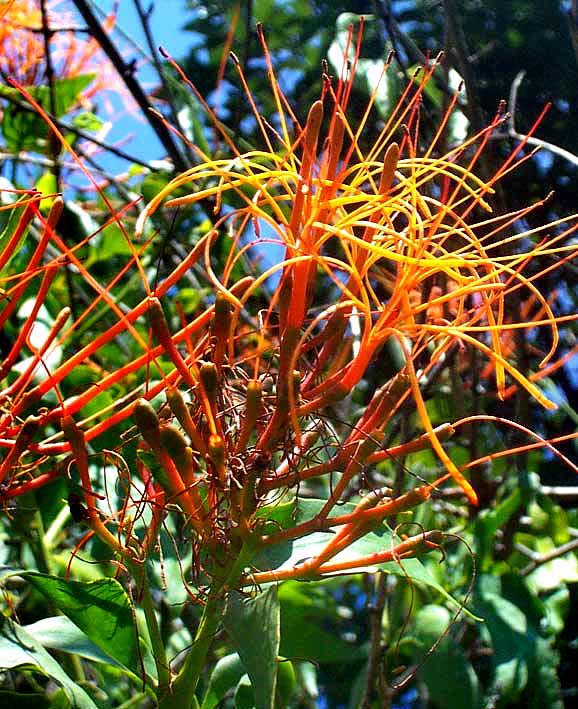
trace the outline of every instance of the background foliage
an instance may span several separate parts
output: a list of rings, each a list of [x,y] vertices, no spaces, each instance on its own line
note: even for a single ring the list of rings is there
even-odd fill
[[[263,607],[246,609],[241,594],[231,602],[212,650],[210,667],[201,680],[203,707],[264,705],[250,687],[264,688],[270,680],[260,664],[265,652],[289,660],[280,663],[275,707],[324,707],[516,707],[571,706],[575,693],[578,516],[573,472],[543,449],[519,456],[491,460],[472,474],[482,504],[476,509],[465,507],[457,489],[442,490],[412,515],[391,521],[450,531],[457,539],[421,559],[423,566],[393,565],[386,574],[363,574],[311,584],[291,580],[280,585],[277,598],[259,597]],[[490,142],[482,168],[489,174],[527,131],[546,102],[553,102],[536,135],[544,149],[503,182],[494,203],[502,214],[555,193],[555,198],[527,219],[534,225],[576,211],[578,16],[575,3],[445,1],[341,2],[247,0],[189,3],[190,53],[180,62],[200,93],[211,102],[239,145],[257,146],[258,132],[230,64],[216,93],[224,46],[232,45],[263,116],[276,113],[254,27],[262,21],[279,80],[292,108],[302,122],[319,92],[322,60],[334,55],[355,14],[369,15],[350,121],[361,115],[371,89],[372,65],[396,50],[379,116],[360,139],[370,145],[415,65],[445,48],[447,56],[432,91],[425,96],[419,138],[427,145],[449,100],[452,68],[466,83],[461,109],[471,132],[485,126],[505,99],[513,117]],[[92,538],[79,555],[93,563],[72,562],[73,580],[64,580],[70,552],[86,533],[73,496],[80,482],[58,476],[40,491],[5,499],[0,562],[4,565],[4,622],[0,644],[3,707],[28,699],[35,706],[147,706],[139,677],[155,671],[147,644],[137,647],[131,595],[115,579],[108,549]],[[86,182],[36,114],[25,111],[14,87],[2,86],[3,189],[39,188],[44,194],[64,190],[65,205],[59,228],[70,247],[99,229],[82,250],[85,267],[107,284],[127,262],[130,253],[102,198],[85,188]],[[51,115],[62,121],[63,131],[116,208],[140,195],[149,201],[171,178],[169,163],[131,160],[130,144],[116,149],[126,161],[122,175],[109,174],[109,147],[99,132],[109,117],[97,94],[87,97],[96,66],[68,75],[55,59],[52,92],[47,89],[47,73],[35,82],[17,75]],[[571,359],[543,384],[560,406],[552,415],[532,405],[524,390],[499,403],[483,363],[473,356],[465,373],[451,362],[427,394],[433,424],[461,418],[465,411],[509,417],[549,438],[576,432],[577,370]],[[179,577],[192,571],[185,530],[174,527],[163,540],[162,559],[150,566],[158,588],[152,599],[170,657],[188,647],[198,625],[201,610],[190,602]],[[153,98],[163,114],[203,150],[214,138],[212,123],[170,66],[157,54],[162,70]],[[205,228],[211,203],[173,217],[156,216],[159,235],[148,253],[146,264],[151,278],[163,279]],[[66,305],[76,316],[91,303],[92,292],[73,267],[60,272],[37,320],[46,333]],[[362,488],[390,485],[401,492],[405,481],[426,478],[438,463],[428,450],[363,470]],[[499,444],[510,447],[526,442],[487,423],[472,424],[454,454],[475,458]],[[576,265],[566,263],[543,287],[558,315],[577,312]],[[91,314],[57,354],[63,362],[94,340],[112,314],[104,309]],[[97,363],[103,373],[140,354],[137,343],[127,336],[99,351]],[[532,371],[549,342],[539,333],[528,340],[514,337],[514,357],[522,371]],[[186,316],[196,313],[209,302],[209,285],[194,271],[179,303]],[[178,167],[193,160],[190,150],[147,117],[163,144],[163,154]],[[92,365],[78,367],[63,385],[63,396],[72,396],[100,379]],[[125,276],[110,291],[129,310],[141,299],[139,276]],[[384,353],[370,371],[354,405],[364,406],[390,363]],[[116,510],[126,490],[104,465],[99,488]],[[85,401],[84,417],[128,393],[120,384]],[[19,310],[2,327],[0,346],[8,353],[26,316]],[[576,349],[576,327],[570,323],[561,331],[560,358]],[[25,270],[30,254],[24,249],[13,253],[5,268],[14,274]],[[128,59],[135,50],[117,35],[122,71],[139,75]],[[250,656],[264,621],[267,637],[279,636],[279,643]],[[124,426],[106,430],[99,448],[115,450]],[[416,424],[399,419],[396,435],[408,438]],[[577,461],[573,438],[559,447],[570,460]],[[130,207],[124,216],[127,230],[133,230],[138,211]],[[130,86],[121,88],[121,101],[136,101]],[[14,227],[2,213],[5,242]],[[150,19],[150,31],[163,19],[159,9]],[[136,467],[136,454],[128,442],[127,459]],[[15,67],[4,67],[3,78],[13,75]],[[513,93],[517,75],[526,72]]]

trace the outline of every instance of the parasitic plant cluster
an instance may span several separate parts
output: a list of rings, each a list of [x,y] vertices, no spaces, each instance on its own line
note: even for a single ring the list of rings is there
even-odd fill
[[[192,597],[206,605],[194,648],[204,648],[218,624],[217,604],[225,592],[290,579],[313,579],[399,561],[438,547],[443,534],[417,529],[410,537],[391,534],[381,549],[357,554],[355,542],[426,501],[445,482],[452,479],[474,505],[478,498],[468,474],[481,460],[455,461],[452,438],[480,415],[433,423],[427,397],[449,361],[463,360],[471,350],[485,360],[499,399],[514,387],[523,389],[546,409],[555,407],[539,386],[540,377],[557,366],[558,317],[540,287],[540,278],[576,256],[576,218],[524,231],[517,227],[542,202],[510,214],[493,214],[490,205],[496,184],[531,155],[521,142],[488,179],[477,173],[481,154],[506,118],[501,108],[489,126],[457,146],[441,149],[445,125],[456,106],[456,93],[432,141],[424,148],[420,138],[420,105],[437,62],[417,71],[367,152],[359,138],[375,118],[372,99],[355,126],[348,119],[360,43],[351,32],[345,72],[335,80],[324,71],[321,92],[302,125],[282,93],[261,31],[259,32],[277,115],[262,117],[237,61],[236,66],[263,145],[243,153],[198,93],[223,146],[214,157],[192,144],[198,162],[168,182],[140,212],[131,239],[129,211],[113,209],[105,227],[73,245],[59,232],[63,203],[57,196],[47,210],[46,196],[31,192],[12,205],[12,233],[2,241],[0,323],[17,318],[20,332],[5,353],[1,369],[0,480],[4,504],[64,476],[72,481],[69,500],[74,517],[109,546],[119,564],[145,588],[144,564],[157,553],[159,536],[168,519],[178,517],[190,543],[193,570],[186,583]],[[194,242],[159,280],[153,277],[160,210],[175,210],[198,218]],[[401,489],[366,484],[367,470],[423,449],[431,449],[438,461],[430,480],[405,480]],[[534,374],[517,367],[511,333],[537,328],[548,329],[551,346]],[[113,235],[126,245],[115,279],[103,284],[85,252],[92,241]],[[68,281],[77,312],[62,308],[40,341],[32,334],[45,301],[58,301]],[[99,480],[103,466],[125,481],[124,498],[116,510],[107,506]],[[185,311],[179,298],[194,271],[207,295],[200,309]],[[194,650],[179,675],[188,691],[197,682],[200,651]],[[173,680],[160,651],[155,654],[161,690],[169,693]],[[303,558],[289,562],[274,551],[304,539]],[[552,445],[527,431],[532,442],[515,450]],[[410,438],[399,437],[399,420],[410,420]],[[127,296],[127,282],[142,284],[140,296]],[[156,622],[144,595],[143,600],[151,627]],[[528,305],[524,317],[517,316],[520,301]],[[18,260],[17,273],[4,268]]]

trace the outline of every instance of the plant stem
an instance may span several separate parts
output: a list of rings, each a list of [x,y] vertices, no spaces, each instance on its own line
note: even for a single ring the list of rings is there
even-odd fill
[[[167,696],[170,692],[170,669],[161,635],[161,634],[145,570],[131,568],[131,572],[134,578],[139,579],[141,592],[141,603],[144,613],[152,647],[152,653],[154,658],[157,671],[158,681],[158,687],[157,694],[159,699]]]
[[[226,589],[237,586],[248,559],[254,554],[255,550],[252,540],[247,540],[237,555],[223,570],[223,573],[215,578],[208,594],[208,598],[191,648],[178,675],[172,685],[172,690],[170,694],[160,699],[159,709],[196,709],[198,703],[194,694],[201,674],[205,666],[208,653],[221,621]]]
[[[375,692],[375,688],[378,683],[377,680],[381,671],[383,649],[382,638],[382,630],[383,618],[387,593],[387,576],[382,572],[378,572],[375,577],[374,582],[374,591],[375,599],[370,610],[370,650],[367,667],[367,674],[363,697],[360,706],[363,709],[370,709]]]
[[[170,694],[160,698],[159,709],[187,709],[194,706],[194,695],[200,675],[205,665],[207,655],[219,625],[223,600],[221,593],[223,582],[219,582],[216,588],[211,589],[193,644],[178,675],[175,680]]]

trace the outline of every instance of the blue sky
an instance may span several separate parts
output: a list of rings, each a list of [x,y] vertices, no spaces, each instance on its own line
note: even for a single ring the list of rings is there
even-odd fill
[[[158,0],[153,5],[151,25],[156,46],[162,45],[176,60],[186,56],[192,40],[191,35],[182,29],[191,13],[186,10],[186,0]],[[153,68],[140,58],[139,47],[148,55],[146,40],[135,8],[133,0],[120,0],[117,4],[117,29],[114,36],[125,50],[123,54],[126,60],[138,59],[137,77],[148,91],[158,85],[158,79]],[[106,142],[115,142],[130,134],[135,137],[125,147],[127,152],[146,160],[164,158],[163,150],[152,129],[141,119],[126,114],[123,108],[119,106],[119,112]],[[113,171],[126,170],[128,166],[108,157],[105,161],[106,168]],[[99,0],[92,4],[106,14],[110,12],[115,3],[111,0]],[[134,44],[133,52],[127,45],[127,39],[122,37],[123,32]],[[151,0],[143,0],[142,4],[146,11],[151,4]]]

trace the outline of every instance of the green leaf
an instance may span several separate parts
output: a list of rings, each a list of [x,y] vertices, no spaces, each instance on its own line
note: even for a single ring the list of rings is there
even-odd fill
[[[451,613],[444,607],[432,604],[423,607],[418,613],[414,622],[414,633],[417,638],[422,655],[416,661],[421,664],[418,671],[418,675],[428,688],[428,695],[435,705],[455,709],[474,709],[483,706],[479,681],[470,662],[466,657],[464,651],[447,633],[452,621]],[[425,655],[433,649],[431,655]]]
[[[128,668],[113,658],[109,653],[104,651],[89,639],[85,633],[81,630],[66,616],[55,616],[46,618],[24,627],[25,631],[35,638],[43,647],[77,655],[93,661],[110,665],[126,672]],[[154,677],[156,672],[154,660],[147,646],[143,648],[143,666],[149,677]],[[138,676],[131,673],[140,680],[142,672]]]
[[[245,673],[239,682],[236,688],[234,697],[235,705],[235,709],[255,709],[255,702],[254,693],[249,676]]]
[[[494,687],[505,701],[518,702],[522,705],[536,709],[543,707],[562,709],[558,672],[559,658],[552,646],[551,637],[543,637],[545,627],[544,622],[548,617],[548,607],[531,590],[532,586],[528,578],[523,579],[516,574],[507,574],[500,578],[484,575],[478,581],[475,594],[477,607],[485,618],[488,633],[493,651],[492,658],[494,665]]]
[[[529,673],[528,660],[534,649],[536,635],[525,614],[510,600],[503,597],[501,579],[485,574],[478,579],[475,592],[475,608],[485,620],[485,627],[492,648],[493,684],[504,702],[515,702],[528,683]]]
[[[120,583],[114,579],[107,578],[92,582],[79,582],[30,572],[25,574],[26,579],[56,607],[84,632],[89,639],[98,647],[136,675],[142,674],[142,665],[138,642],[138,635],[131,603]]]
[[[558,674],[559,656],[553,649],[549,641],[542,638],[538,638],[529,662],[529,674],[530,678],[525,696],[527,709],[541,709],[546,706],[550,709],[563,709],[564,704],[561,698],[561,688]]]
[[[543,602],[546,612],[549,626],[555,635],[560,634],[564,629],[566,621],[571,605],[569,589],[564,585],[561,586],[542,597]]]
[[[275,700],[275,709],[285,709],[293,692],[296,679],[293,664],[287,660],[278,662],[278,675],[277,688]],[[256,701],[253,686],[248,675],[243,673],[237,684],[234,696],[235,704],[236,709],[254,709]]]
[[[296,673],[292,662],[285,659],[278,660],[277,677],[276,706],[280,709],[287,707],[295,689],[296,681]]]
[[[16,203],[10,208],[7,223],[0,233],[0,254],[4,253],[9,242],[17,228],[25,207]],[[8,267],[13,258],[19,254],[22,248],[24,240],[26,239],[29,231],[29,224],[23,231],[17,243],[8,256],[8,260],[4,266],[0,271],[0,275],[9,274]]]
[[[247,597],[236,591],[231,592],[228,597],[224,617],[224,626],[237,650],[251,681],[255,695],[255,702],[257,709],[273,709],[274,705],[277,674],[277,661],[280,638],[280,614],[277,587],[272,585],[264,592],[254,597]]]
[[[56,661],[41,645],[35,638],[30,635],[20,626],[8,619],[4,618],[0,630],[0,669],[13,669],[17,667],[27,667],[52,678],[62,687],[72,706],[76,709],[96,709],[96,705],[84,690],[72,681]]]
[[[523,501],[521,489],[517,487],[494,509],[483,510],[478,517],[475,524],[474,537],[476,541],[479,560],[482,570],[488,570],[493,562],[493,550],[497,531],[503,527],[507,521],[519,508]]]
[[[179,289],[176,297],[185,314],[190,315],[200,306],[203,294],[200,289],[184,287]]]
[[[82,130],[93,132],[95,133],[101,130],[104,124],[103,120],[93,113],[85,111],[75,116],[72,121],[73,126]]]
[[[127,236],[116,222],[112,222],[101,230],[97,236],[91,240],[91,244],[89,260],[89,264],[99,263],[105,261],[110,261],[117,256],[125,257],[131,254],[131,249],[127,240]]]
[[[14,104],[8,104],[4,109],[1,129],[5,139],[8,150],[16,152],[27,150],[39,152],[45,152],[47,145],[48,127],[44,120],[34,112],[28,111]],[[80,94],[94,79],[94,74],[85,74],[80,76],[57,79],[54,83],[54,90],[55,106],[51,106],[51,90],[47,85],[26,87],[31,96],[50,114],[54,107],[54,113],[57,118],[61,117],[77,104]],[[0,85],[0,95],[9,96],[25,103],[27,102],[18,90]]]
[[[345,629],[341,627],[337,610],[337,604],[328,587],[329,582],[313,583],[305,583],[291,581],[280,584],[279,595],[281,614],[281,635],[280,652],[283,656],[293,658],[308,658],[315,662],[326,663],[347,663],[362,660],[367,657],[367,647],[356,645],[342,638]]]
[[[25,110],[18,106],[7,105],[0,125],[7,149],[16,153],[23,151],[32,151],[40,153],[44,153],[46,149],[48,130],[46,123],[36,114]]]
[[[46,170],[36,183],[36,189],[44,195],[53,195],[58,192],[58,186],[56,178],[53,172]],[[47,214],[55,198],[51,197],[42,200],[40,203],[40,208],[43,214]]]
[[[23,626],[24,630],[37,640],[43,647],[81,656],[93,661],[109,664],[118,668],[124,669],[122,665],[97,646],[66,616],[56,616],[43,619],[27,626]]]
[[[331,532],[318,532],[295,540],[267,547],[253,561],[254,567],[265,570],[278,569],[290,569],[321,552],[331,538]],[[353,569],[347,573],[372,572],[379,569],[404,578],[408,581],[432,588],[458,607],[462,605],[441,586],[417,558],[409,558],[402,561],[387,562]],[[326,503],[323,499],[300,499],[278,506],[277,511],[272,505],[264,517],[275,523],[276,529],[280,528],[286,529],[315,517]],[[386,550],[391,549],[397,540],[387,525],[383,523],[376,525],[375,529],[356,541],[331,560],[336,563],[356,559]],[[340,505],[336,515],[351,513],[356,507],[352,502]],[[464,608],[466,614],[475,619],[468,610]]]
[[[221,658],[217,663],[210,677],[209,684],[200,709],[214,709],[224,697],[227,692],[236,686],[246,671],[237,652]]]
[[[145,202],[152,200],[163,189],[164,189],[170,180],[170,176],[165,173],[155,172],[146,176],[143,180],[140,187]]]

